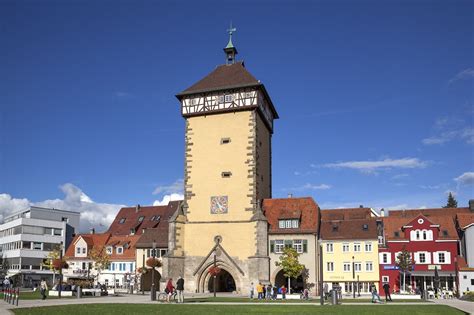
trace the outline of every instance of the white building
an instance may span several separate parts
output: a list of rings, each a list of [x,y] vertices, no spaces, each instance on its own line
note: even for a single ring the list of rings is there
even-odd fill
[[[42,266],[43,261],[52,250],[59,248],[61,243],[64,245],[62,249],[67,248],[79,226],[80,213],[69,211],[54,209],[35,207],[32,206],[25,210],[17,212],[9,216],[5,217],[4,221],[0,226],[0,245],[4,266],[8,266],[7,276],[12,277],[15,284],[30,287],[39,282],[43,278],[52,283],[53,272],[47,269]]]
[[[474,202],[471,200],[469,204],[470,205],[471,213],[466,213],[458,214],[457,217],[458,225],[462,235],[461,239],[461,243],[462,253],[465,258],[465,264],[462,262],[458,262],[459,268],[458,267],[459,295],[462,296],[466,292],[470,292],[474,291]]]

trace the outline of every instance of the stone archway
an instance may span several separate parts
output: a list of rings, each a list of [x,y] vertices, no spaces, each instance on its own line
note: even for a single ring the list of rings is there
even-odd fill
[[[217,287],[217,292],[233,292],[235,291],[240,292],[242,289],[242,281],[237,272],[229,265],[221,261],[217,261],[216,264],[217,267],[221,268],[221,273],[218,275],[216,289]],[[213,292],[213,278],[209,272],[209,268],[213,266],[213,263],[210,263],[203,266],[198,274],[197,282],[198,284],[198,292]],[[234,289],[231,291],[229,290]]]
[[[283,285],[288,288],[288,277],[285,277],[284,273],[285,272],[281,269],[274,273],[273,279],[273,283],[275,286],[280,287]],[[303,292],[305,283],[302,275],[300,275],[296,279],[292,278],[290,284],[291,282],[292,293],[295,292]]]

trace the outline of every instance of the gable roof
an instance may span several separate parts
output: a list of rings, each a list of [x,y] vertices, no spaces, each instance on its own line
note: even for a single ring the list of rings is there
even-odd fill
[[[161,225],[168,225],[169,218],[177,211],[181,201],[171,201],[168,205],[162,206],[149,206],[127,207],[121,209],[107,231],[113,235],[130,235],[132,229],[134,230],[136,235],[141,235],[144,229],[155,228]],[[120,223],[121,219],[125,219],[126,222]],[[140,217],[144,217],[140,223],[139,219]]]
[[[154,240],[156,243],[156,248],[168,248],[168,240],[169,224],[162,224],[156,228],[146,229],[137,242],[135,246],[138,248],[152,248]]]
[[[318,233],[319,211],[319,207],[312,197],[304,197],[300,198],[264,199],[262,207],[269,224],[269,234],[284,234],[307,233],[316,234]],[[296,218],[300,219],[299,229],[280,229],[278,223],[279,219],[291,219]]]
[[[361,239],[359,240],[370,239],[378,239],[376,218],[367,218],[365,219],[337,220],[327,220],[321,222],[321,227],[320,234],[322,240],[354,240]]]
[[[345,220],[364,219],[368,219],[374,216],[374,212],[371,208],[363,207],[353,208],[329,209],[325,209],[321,210],[321,220]]]
[[[65,255],[64,255],[66,259],[75,259],[75,246],[78,241],[82,239],[87,243],[88,247],[87,252],[89,253],[92,249],[97,247],[100,248],[106,245],[111,235],[110,233],[104,233],[100,234],[80,234],[75,236],[69,246],[66,250]]]
[[[465,230],[466,229],[472,225],[474,225],[474,213],[458,213],[456,217],[458,224],[458,225],[461,230]]]
[[[418,213],[418,215],[414,217],[385,217],[381,219],[383,219],[385,239],[388,240],[402,240],[406,239],[405,234],[403,227],[407,225],[411,222],[418,217],[423,217],[427,220],[433,224],[439,225],[439,230],[438,239],[451,240],[458,240],[459,238],[456,228],[454,220],[450,215],[440,216],[442,215],[426,217],[422,214]],[[397,236],[395,232],[399,232]]]
[[[226,65],[218,65],[215,69],[202,79],[197,82],[177,95],[178,97],[190,94],[236,88],[255,86],[261,85],[261,83],[251,74],[247,71],[242,61],[237,63]]]
[[[454,218],[458,213],[470,213],[470,208],[465,207],[461,208],[441,208],[419,209],[415,209],[393,210],[389,210],[388,217],[415,217],[422,213],[425,217],[438,216],[450,216]]]

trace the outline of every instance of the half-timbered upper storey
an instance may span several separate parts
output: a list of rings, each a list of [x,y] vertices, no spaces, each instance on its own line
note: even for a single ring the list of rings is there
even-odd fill
[[[263,84],[247,71],[242,61],[218,66],[210,73],[205,77],[176,96],[181,101],[181,110],[183,117],[203,115],[209,115],[218,113],[227,112],[258,109],[265,121],[271,131],[273,130],[273,120],[279,117],[268,94]]]

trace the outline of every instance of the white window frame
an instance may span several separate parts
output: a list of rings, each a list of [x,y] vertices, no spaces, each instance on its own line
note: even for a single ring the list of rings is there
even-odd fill
[[[285,249],[284,240],[275,240],[274,247],[274,252],[280,254],[278,253],[283,253],[284,247]]]
[[[285,220],[279,220],[279,228],[284,229],[285,227]]]
[[[389,283],[389,278],[390,280],[389,276],[382,276],[382,283]]]
[[[353,246],[354,252],[361,252],[361,243],[354,243]]]
[[[299,228],[299,220],[297,219],[293,219],[291,224],[292,228]]]
[[[226,95],[225,96],[225,102],[232,102],[234,99],[234,95],[232,94],[228,94]]]
[[[334,262],[328,262],[326,263],[327,271],[328,272],[334,272]]]
[[[366,242],[365,245],[365,252],[372,252],[372,243],[370,242]]]
[[[343,252],[350,252],[350,243],[344,243],[342,244]]]
[[[333,253],[334,251],[334,244],[332,243],[326,243],[326,252],[329,253]]]
[[[371,261],[366,261],[365,264],[366,269],[364,269],[368,272],[373,272],[374,270],[373,266],[373,262]],[[367,267],[371,266],[370,267],[370,268]]]
[[[343,265],[343,271],[346,272],[351,272],[351,263],[349,262],[344,262]]]
[[[362,263],[360,262],[354,262],[354,271],[357,272],[361,272],[362,270]]]
[[[299,239],[297,240],[293,240],[293,247],[297,252],[298,253],[303,253],[303,240]]]
[[[117,247],[116,248],[116,253],[119,254],[123,254],[123,247],[121,246]]]
[[[389,252],[382,252],[378,254],[380,255],[379,256],[380,264],[391,264],[391,253]],[[386,259],[386,261],[383,260]]]

